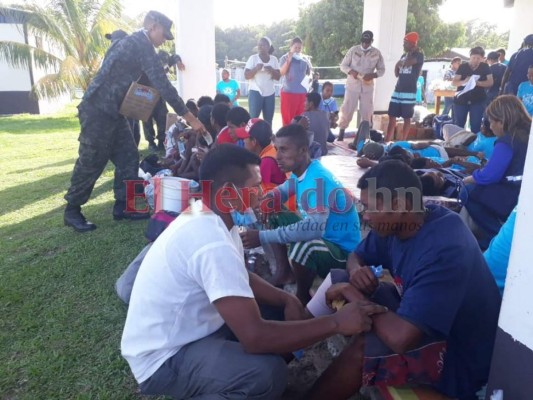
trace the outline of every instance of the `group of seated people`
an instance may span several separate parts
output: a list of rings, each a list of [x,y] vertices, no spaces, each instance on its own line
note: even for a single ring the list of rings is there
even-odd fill
[[[296,352],[338,333],[353,338],[312,386],[304,399],[348,399],[364,386],[416,384],[429,387],[449,399],[470,400],[487,384],[506,269],[492,275],[487,263],[501,261],[500,247],[507,245],[514,217],[505,222],[516,206],[532,120],[514,96],[500,96],[486,109],[489,123],[473,141],[494,137],[492,146],[447,147],[437,143],[364,144],[358,164],[369,169],[358,181],[359,201],[314,157],[313,142],[325,155],[327,135],[318,134],[312,126],[327,126],[322,116],[314,116],[321,103],[310,93],[303,116],[274,134],[269,123],[251,118],[245,109],[224,103],[198,104],[197,114],[212,136],[213,144],[176,124],[176,142],[185,144],[167,157],[177,175],[211,183],[211,187],[186,211],[180,214],[153,243],[140,266],[132,291],[121,345],[122,355],[126,358],[143,394],[171,396],[175,398],[280,399],[287,383],[287,366]],[[274,255],[276,269],[269,283],[246,268],[244,250],[260,247]],[[460,214],[438,205],[424,205],[424,195],[455,195],[463,206]],[[492,237],[498,244],[489,255],[481,253]],[[296,281],[296,295],[283,291],[284,284]],[[317,276],[323,281],[314,294],[310,291]],[[362,239],[360,220],[371,229]],[[474,157],[479,161],[470,164],[463,157]]]

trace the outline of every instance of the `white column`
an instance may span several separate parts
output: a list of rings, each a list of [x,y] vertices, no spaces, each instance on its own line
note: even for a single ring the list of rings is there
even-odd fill
[[[533,382],[530,377],[533,365],[533,292],[530,287],[533,280],[533,270],[532,266],[533,252],[531,226],[533,226],[533,126],[532,126],[519,199],[510,258],[509,262],[492,363],[491,375],[489,381],[489,395],[495,391],[502,390],[504,399],[530,399],[533,392]]]
[[[178,90],[181,97],[185,100],[192,98],[196,99],[204,95],[214,96],[216,87],[215,34],[214,11],[214,0],[178,0],[177,15],[174,19],[176,28],[176,53],[180,55],[186,67],[185,71],[178,73]]]
[[[517,51],[521,45],[525,37],[529,34],[533,33],[533,25],[532,21],[533,9],[533,1],[529,0],[514,0],[513,13],[508,46],[507,51],[506,58],[510,59],[511,55]]]
[[[394,74],[394,67],[396,63],[400,58],[403,52],[403,39],[405,35],[407,14],[408,0],[364,0],[363,31],[370,30],[374,33],[374,41],[373,45],[380,50],[384,58],[386,71],[384,76],[376,80],[375,88],[374,105],[375,112],[380,112],[387,111],[390,98],[395,86],[397,79]]]

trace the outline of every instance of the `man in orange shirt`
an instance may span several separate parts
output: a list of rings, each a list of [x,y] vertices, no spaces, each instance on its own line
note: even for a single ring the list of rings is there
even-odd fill
[[[262,180],[261,187],[264,194],[286,181],[286,175],[279,167],[276,160],[276,150],[271,140],[273,135],[272,129],[269,123],[259,118],[251,118],[244,127],[236,129],[236,135],[240,138],[244,138],[244,145],[246,149],[260,156],[261,160],[260,169]]]

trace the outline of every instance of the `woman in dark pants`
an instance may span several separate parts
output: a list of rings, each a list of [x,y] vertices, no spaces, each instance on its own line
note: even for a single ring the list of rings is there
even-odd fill
[[[465,88],[472,76],[479,76],[474,88],[462,94],[455,96],[453,109],[454,115],[454,123],[464,129],[468,115],[470,119],[470,130],[475,133],[479,133],[486,102],[486,89],[493,86],[493,78],[489,65],[482,61],[485,55],[485,51],[480,47],[475,47],[470,50],[470,59],[468,63],[464,63],[460,65],[456,73],[452,82],[454,86],[458,87],[457,91],[458,93]]]

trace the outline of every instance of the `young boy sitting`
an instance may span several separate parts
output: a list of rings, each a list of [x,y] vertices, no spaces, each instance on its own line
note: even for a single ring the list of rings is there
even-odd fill
[[[389,385],[419,384],[428,385],[450,398],[462,400],[477,399],[476,394],[487,381],[497,325],[501,299],[497,287],[474,237],[457,214],[437,205],[423,206],[420,181],[414,172],[403,161],[384,161],[366,172],[359,181],[364,222],[373,229],[349,257],[347,271],[332,271],[306,308],[315,316],[333,313],[330,304],[341,308],[343,303],[368,298],[388,307],[389,312],[373,317],[372,333],[356,336],[318,380],[306,400],[330,400],[345,399],[357,393],[362,385],[384,384]],[[378,279],[381,270],[376,266],[380,266],[392,276],[391,280]]]
[[[320,143],[322,151],[322,155],[327,155],[327,140],[330,130],[330,125],[329,114],[319,109],[321,98],[320,94],[316,93],[308,93],[305,105],[305,112],[302,114],[309,119],[310,123],[309,129],[314,133],[314,141]]]
[[[286,181],[286,174],[280,168],[276,160],[276,150],[272,142],[273,133],[270,124],[259,118],[254,118],[249,120],[245,127],[237,128],[236,133],[239,137],[244,137],[244,147],[261,158],[260,170],[262,180],[261,187],[264,194]]]
[[[339,117],[339,112],[337,104],[335,99],[333,96],[333,85],[330,81],[325,81],[322,87],[322,99],[320,104],[319,109],[328,113],[330,121],[330,131],[328,135],[328,142],[334,142],[335,138],[331,130],[337,128],[338,124],[337,124]]]
[[[247,123],[250,119],[250,115],[247,110],[242,107],[237,106],[230,109],[226,115],[227,129],[223,131],[218,135],[217,140],[217,144],[228,143],[236,144],[240,146],[240,147],[244,147],[244,138],[247,136],[239,136],[238,132],[239,128],[243,128]]]
[[[278,164],[283,172],[292,172],[291,178],[274,190],[268,193],[272,202],[262,209],[264,214],[271,214],[269,222],[274,229],[262,230],[248,230],[241,234],[245,248],[254,248],[267,243],[282,249],[286,259],[290,260],[297,284],[297,296],[304,303],[310,299],[309,291],[316,275],[325,277],[331,268],[345,268],[347,256],[360,241],[360,233],[359,218],[355,210],[352,197],[337,179],[317,160],[310,160],[308,148],[308,135],[301,125],[291,124],[279,130],[275,136],[276,156]],[[276,283],[290,280],[291,271],[279,268],[275,276]],[[281,206],[294,193],[297,209],[282,212]],[[287,243],[290,249],[287,254]]]

